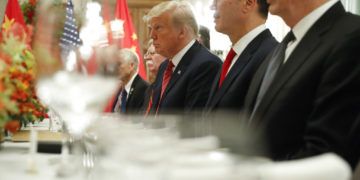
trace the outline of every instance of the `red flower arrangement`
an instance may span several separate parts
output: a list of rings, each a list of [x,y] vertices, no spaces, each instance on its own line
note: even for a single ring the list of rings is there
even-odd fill
[[[47,108],[43,106],[37,97],[35,91],[35,59],[31,51],[30,44],[31,31],[24,27],[5,18],[5,22],[0,35],[1,36],[0,41],[0,126],[6,124],[4,127],[8,130],[13,131],[19,129],[20,124],[24,125],[48,118],[47,112]]]
[[[27,0],[29,1],[24,1],[21,5],[21,9],[23,13],[25,22],[27,24],[32,24],[35,16],[35,12],[37,0]]]

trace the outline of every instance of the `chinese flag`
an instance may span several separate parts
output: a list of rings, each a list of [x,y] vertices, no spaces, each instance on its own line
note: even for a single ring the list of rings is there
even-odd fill
[[[144,79],[146,79],[146,73],[144,65],[142,56],[140,52],[140,48],[137,35],[134,29],[131,16],[130,16],[126,0],[117,0],[116,6],[115,17],[116,19],[120,19],[124,21],[124,37],[122,41],[121,42],[120,47],[125,48],[130,48],[134,50],[138,54],[139,58],[139,75]]]
[[[25,27],[26,26],[25,23],[23,15],[21,10],[19,4],[18,0],[8,0],[7,6],[6,6],[4,22],[6,22],[6,20],[11,21],[12,21],[16,22]]]

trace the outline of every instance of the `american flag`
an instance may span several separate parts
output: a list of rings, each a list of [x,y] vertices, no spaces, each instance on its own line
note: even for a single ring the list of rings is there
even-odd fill
[[[74,16],[73,4],[71,0],[67,0],[66,13],[66,17],[64,25],[64,28],[62,36],[60,40],[61,51],[61,55],[64,61],[67,57],[68,57],[69,53],[80,45],[81,45],[81,41],[79,35],[78,30]]]

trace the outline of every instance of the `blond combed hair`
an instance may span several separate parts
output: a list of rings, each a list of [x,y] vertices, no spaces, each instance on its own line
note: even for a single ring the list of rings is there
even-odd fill
[[[185,26],[193,36],[194,37],[198,36],[199,27],[193,12],[193,9],[190,3],[186,1],[182,0],[174,0],[176,1],[171,1],[163,2],[153,7],[147,15],[143,18],[145,22],[149,24],[152,18],[160,16],[165,13],[169,12],[172,16],[172,21],[176,27],[180,27]]]

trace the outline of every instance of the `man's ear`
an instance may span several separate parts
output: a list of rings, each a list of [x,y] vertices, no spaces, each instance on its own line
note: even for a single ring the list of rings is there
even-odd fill
[[[180,39],[181,39],[185,38],[188,32],[187,33],[187,28],[184,24],[184,26],[179,27],[178,32],[179,34],[178,35]]]
[[[254,6],[256,4],[256,0],[245,0],[246,5],[249,6]]]
[[[129,65],[129,66],[132,72],[135,68],[135,63],[134,62],[130,62]]]
[[[252,10],[255,6],[257,2],[256,1],[258,0],[244,0],[244,2],[243,2],[245,6],[244,7],[244,11],[248,12],[248,11]]]

